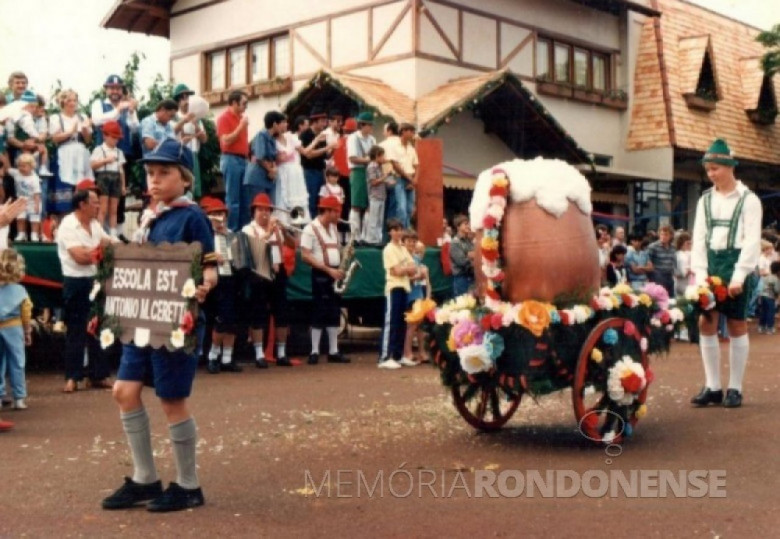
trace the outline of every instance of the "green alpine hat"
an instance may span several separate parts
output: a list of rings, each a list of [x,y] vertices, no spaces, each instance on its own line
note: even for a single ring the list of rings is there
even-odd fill
[[[716,139],[704,155],[701,161],[702,164],[710,162],[724,165],[732,167],[736,167],[738,165],[738,161],[734,159],[731,151],[724,139]]]
[[[173,98],[178,99],[181,95],[185,94],[190,95],[194,95],[195,92],[189,89],[189,87],[185,84],[181,83],[176,85],[173,91]]]
[[[372,124],[374,120],[373,114],[370,112],[364,111],[357,115],[356,120],[359,123],[367,123]]]

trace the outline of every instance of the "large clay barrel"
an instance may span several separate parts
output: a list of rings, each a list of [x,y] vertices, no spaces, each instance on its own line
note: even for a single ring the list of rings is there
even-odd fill
[[[590,217],[579,210],[576,204],[570,203],[567,211],[557,218],[543,209],[533,199],[522,203],[509,203],[502,223],[501,244],[504,271],[506,275],[502,294],[505,300],[515,303],[528,299],[546,301],[578,299],[587,299],[600,288],[600,275],[598,249]],[[479,247],[482,231],[477,234],[475,254],[475,271],[478,295],[484,293],[485,278],[481,270],[481,260]]]

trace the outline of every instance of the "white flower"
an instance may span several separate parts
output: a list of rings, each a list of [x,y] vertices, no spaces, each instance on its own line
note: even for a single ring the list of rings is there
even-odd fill
[[[485,276],[489,279],[493,279],[498,276],[501,271],[497,264],[486,260],[484,260],[482,266],[482,271]]]
[[[90,301],[94,301],[97,296],[97,295],[101,289],[101,285],[99,281],[95,280],[94,283],[89,295],[89,299]]]
[[[179,328],[172,330],[170,341],[172,345],[176,348],[184,348],[185,335],[183,331]]]
[[[661,327],[662,324],[658,318],[652,318],[650,322],[654,327]]]
[[[677,323],[684,321],[684,314],[680,309],[675,307],[669,311],[670,318],[672,322]]]
[[[684,296],[687,300],[694,301],[698,301],[699,297],[699,288],[694,285],[688,285],[685,290]]]
[[[484,346],[480,344],[478,345],[471,345],[458,349],[458,354],[460,358],[461,368],[469,374],[473,374],[489,370],[493,366],[493,362],[489,356]]]
[[[609,398],[620,405],[630,405],[635,401],[639,394],[646,386],[645,371],[641,364],[632,360],[630,356],[625,355],[610,369],[607,382],[607,389]],[[622,383],[622,378],[630,375],[634,374],[641,378],[642,382],[638,393],[627,393]]]
[[[189,278],[184,284],[182,288],[181,295],[186,298],[190,299],[194,297],[196,292],[197,292],[197,288],[192,278]]]
[[[603,296],[601,297],[608,296],[612,296],[613,292],[611,288],[607,287],[602,287],[599,292],[599,296]]]
[[[504,215],[504,208],[497,205],[492,205],[488,207],[488,208],[486,213],[491,216],[495,218],[496,220],[501,221]]]
[[[667,324],[665,328],[667,332],[670,332],[674,331],[674,325],[672,324]]]
[[[494,196],[490,198],[490,205],[493,206],[497,206],[503,208],[505,208],[507,204],[507,200],[504,197],[500,196]]]
[[[646,337],[642,337],[640,341],[640,347],[641,351],[646,352],[647,352],[648,346],[648,341]]]
[[[448,322],[449,318],[449,312],[443,309],[438,309],[435,314],[435,323],[438,325],[442,325]]]
[[[472,318],[471,311],[467,310],[463,310],[456,313],[456,322],[466,321],[468,320],[472,320]]]
[[[577,305],[572,308],[572,312],[576,323],[583,323],[589,319],[592,313],[591,309],[586,306],[582,305]]]
[[[113,333],[110,329],[106,328],[101,331],[100,336],[100,342],[102,349],[106,349],[112,345],[115,341],[115,337]]]
[[[148,328],[144,328],[136,327],[133,342],[138,347],[144,347],[149,344],[150,336],[150,331]]]
[[[614,305],[610,297],[604,296],[600,296],[597,300],[600,310],[604,310],[609,311],[613,309]]]

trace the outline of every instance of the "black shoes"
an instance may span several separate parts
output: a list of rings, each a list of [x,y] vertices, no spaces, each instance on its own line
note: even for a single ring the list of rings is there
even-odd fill
[[[316,365],[318,362],[318,358],[319,360],[318,354],[312,353],[309,357],[307,363],[310,365]]]
[[[691,403],[697,406],[706,406],[709,404],[721,404],[723,400],[723,390],[714,391],[706,387],[703,387],[699,394],[695,396],[691,399]]]
[[[291,367],[292,365],[291,361],[286,357],[279,357],[276,362],[277,366],[284,367]]]
[[[229,363],[225,364],[221,364],[221,370],[227,372],[231,372],[238,373],[242,372],[242,369],[234,360]]]
[[[741,406],[742,402],[742,393],[735,389],[728,389],[722,405],[726,408],[736,408]]]
[[[267,362],[265,358],[261,358],[255,360],[256,367],[259,369],[265,369],[269,368],[268,362]]]
[[[141,484],[134,482],[130,477],[125,477],[125,483],[117,490],[102,501],[102,508],[107,510],[124,509],[131,508],[141,502],[156,499],[163,495],[162,484],[159,480],[153,483],[147,484]]]
[[[213,374],[218,374],[220,371],[220,364],[218,360],[208,360],[207,369],[208,373]]]
[[[187,489],[183,488],[175,482],[171,482],[168,488],[158,497],[152,500],[147,506],[147,510],[151,512],[167,512],[183,510],[204,505],[205,501],[200,487],[193,489]]]
[[[344,355],[339,352],[335,354],[329,354],[327,359],[328,363],[350,363],[351,359]]]

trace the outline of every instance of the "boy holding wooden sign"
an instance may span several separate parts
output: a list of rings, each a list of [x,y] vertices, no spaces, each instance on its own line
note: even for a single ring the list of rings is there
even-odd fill
[[[204,501],[196,470],[197,430],[187,405],[197,365],[197,358],[181,349],[169,351],[164,346],[158,349],[125,343],[113,393],[120,409],[121,418],[133,459],[134,471],[132,478],[126,477],[124,485],[102,502],[103,509],[123,509],[151,499],[146,509],[155,512],[175,511],[203,505]],[[217,283],[216,259],[212,229],[204,213],[184,195],[193,182],[193,158],[190,149],[174,139],[166,139],[141,160],[145,165],[153,212],[143,224],[142,241],[152,245],[164,242],[200,242],[202,249],[203,283],[196,288],[195,296],[200,303]],[[155,390],[168,421],[172,448],[177,470],[177,478],[164,492],[154,464],[149,419],[141,399],[144,380],[153,379]]]

